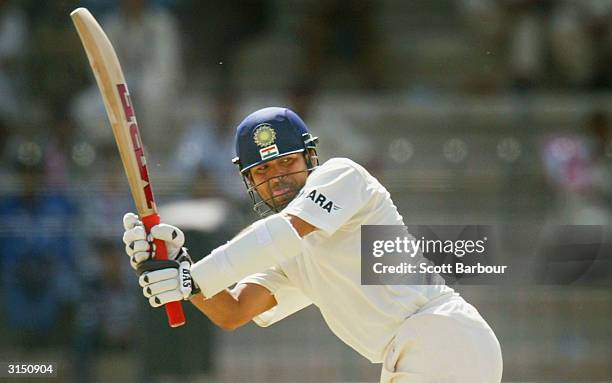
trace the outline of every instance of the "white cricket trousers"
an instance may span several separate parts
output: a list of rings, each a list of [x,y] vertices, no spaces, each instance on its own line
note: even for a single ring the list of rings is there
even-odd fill
[[[387,349],[381,373],[381,383],[500,383],[502,376],[502,358],[500,345],[494,333],[475,308],[459,296],[454,296],[437,303],[432,307],[426,307],[406,320]]]

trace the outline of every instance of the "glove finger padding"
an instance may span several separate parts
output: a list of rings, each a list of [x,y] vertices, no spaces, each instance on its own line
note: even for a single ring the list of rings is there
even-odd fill
[[[130,212],[124,215],[123,220],[123,224],[124,228],[126,231],[131,229],[137,226],[143,226],[142,222],[138,219],[140,218],[135,214]]]
[[[124,226],[126,230],[123,236],[123,241],[126,245],[125,250],[127,254],[131,259],[131,264],[133,268],[137,268],[140,263],[155,257],[155,246],[152,242],[154,238],[165,242],[168,254],[168,259],[175,260],[180,253],[185,240],[184,233],[179,229],[173,226],[165,224],[156,225],[151,230],[151,234],[147,235],[144,227],[133,213],[129,213],[124,216]]]
[[[150,245],[147,241],[143,240],[137,240],[125,245],[127,246],[125,250],[128,255],[128,256],[133,257],[136,253],[143,252],[150,252]]]
[[[139,263],[137,262],[136,261],[133,257],[130,257],[130,266],[135,270],[137,270],[139,266]]]
[[[142,273],[139,278],[139,283],[142,288],[150,284],[169,279],[176,279],[179,274],[178,270],[179,264],[174,261],[153,261],[144,262],[141,266],[138,267],[137,272]],[[149,265],[150,270],[143,270]]]
[[[173,245],[179,248],[183,246],[185,241],[185,237],[183,232],[178,228],[174,226],[162,223],[151,228],[151,233],[154,238],[169,242]]]
[[[193,288],[193,282],[189,271],[191,263],[186,252],[185,254],[185,260],[181,262],[166,260],[161,261],[155,260],[151,260],[144,262],[137,267],[137,271],[140,275],[139,279],[139,283],[143,290],[143,295],[148,299],[151,306],[156,307],[160,306],[169,302],[188,299],[194,293],[198,290]]]
[[[147,240],[147,235],[143,226],[136,226],[124,232],[123,241],[126,244],[125,249],[126,254],[130,257],[130,265],[136,270],[139,264],[151,258],[152,254],[151,249],[151,244]]]
[[[184,298],[181,293],[177,290],[174,290],[166,292],[153,296],[149,298],[149,304],[153,307],[158,307],[170,302],[179,301],[183,300]]]
[[[152,257],[152,253],[148,252],[137,252],[139,253],[134,253],[134,254],[131,258],[131,262],[132,262],[137,266],[141,263],[151,259]]]
[[[179,282],[175,276],[174,278],[164,280],[146,285],[143,288],[143,295],[148,298],[152,296],[160,294],[168,291],[177,290]]]
[[[132,228],[125,231],[123,237],[123,243],[129,246],[134,242],[137,241],[147,241],[147,235],[144,226],[136,226]]]
[[[155,239],[161,240],[165,242],[168,254],[168,259],[176,259],[176,258],[184,244],[185,240],[184,234],[181,230],[174,226],[166,224],[160,224],[151,228],[151,236]]]

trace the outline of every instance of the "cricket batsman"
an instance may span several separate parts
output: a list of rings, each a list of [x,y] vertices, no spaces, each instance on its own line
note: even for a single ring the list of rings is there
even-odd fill
[[[297,114],[287,108],[272,107],[259,110],[246,117],[237,128],[235,139],[237,157],[232,161],[238,166],[256,211],[263,217],[198,262],[193,263],[184,246],[184,234],[176,227],[165,224],[154,226],[149,236],[135,214],[129,213],[124,216],[124,243],[133,268],[137,271],[144,295],[154,308],[173,301],[188,300],[222,329],[233,330],[253,320],[258,326],[269,326],[312,304],[317,306],[330,329],[343,341],[373,363],[382,363],[381,383],[499,383],[502,376],[502,357],[499,343],[494,333],[476,309],[444,283],[429,285],[361,285],[360,225],[404,225],[403,220],[385,187],[364,168],[347,158],[333,158],[319,165],[316,148],[317,140]],[[169,260],[155,260],[154,238],[166,241]]]

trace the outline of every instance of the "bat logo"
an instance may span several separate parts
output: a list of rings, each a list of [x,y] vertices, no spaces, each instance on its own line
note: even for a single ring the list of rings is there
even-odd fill
[[[141,180],[145,183],[143,190],[148,208],[153,208],[153,195],[151,186],[149,182],[149,177],[144,154],[144,150],[140,139],[140,135],[138,126],[126,84],[116,84],[126,118],[129,125],[129,131],[132,142],[135,155],[139,169]]]

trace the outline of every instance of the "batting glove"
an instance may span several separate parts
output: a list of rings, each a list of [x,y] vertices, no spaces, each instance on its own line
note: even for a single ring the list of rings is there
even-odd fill
[[[135,213],[126,213],[123,218],[123,223],[125,231],[123,237],[123,241],[125,244],[125,250],[130,259],[130,264],[135,271],[139,264],[155,257],[155,246],[153,242],[154,239],[159,239],[164,241],[166,245],[168,257],[169,260],[177,260],[180,254],[185,241],[185,237],[183,232],[175,226],[164,224],[160,224],[152,227],[149,235],[147,235],[144,226]]]
[[[139,283],[143,290],[143,294],[148,300],[151,307],[158,307],[172,301],[187,300],[194,294],[198,293],[199,289],[192,280],[190,273],[190,268],[193,262],[186,249],[183,245],[185,240],[184,233],[179,229],[171,225],[161,224],[152,227],[148,236],[142,223],[134,213],[127,213],[123,219],[125,231],[123,240],[126,245],[126,252],[130,259],[130,263],[139,276]],[[154,239],[164,240],[166,246],[169,260],[156,260]]]
[[[139,276],[139,283],[142,288],[144,296],[148,299],[149,303],[152,307],[157,307],[173,301],[188,300],[191,296],[200,292],[200,290],[192,279],[190,272],[190,268],[193,262],[185,250],[181,255],[179,260],[149,260],[140,264],[136,270]]]

